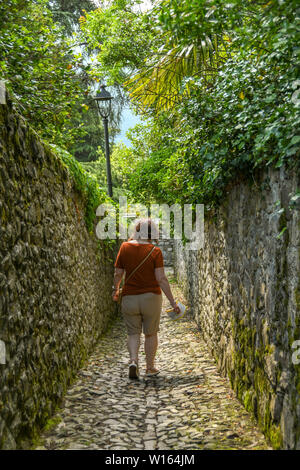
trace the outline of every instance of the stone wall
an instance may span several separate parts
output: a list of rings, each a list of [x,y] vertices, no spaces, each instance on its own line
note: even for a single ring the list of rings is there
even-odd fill
[[[106,248],[95,236],[87,231],[84,218],[84,202],[81,194],[74,189],[74,183],[67,169],[29,127],[27,123],[14,111],[8,98],[7,105],[0,105],[0,293],[0,338],[2,355],[5,347],[5,364],[0,363],[0,448],[5,449],[19,448],[24,439],[33,436],[52,414],[74,376],[106,327],[115,309],[111,296],[114,253]]]
[[[300,344],[295,343],[300,337],[300,226],[299,205],[289,210],[290,197],[300,189],[300,171],[271,170],[257,174],[255,184],[241,182],[234,185],[214,218],[206,218],[204,249],[187,252],[178,241],[175,247],[175,273],[184,287],[193,315],[223,375],[227,374],[236,393],[247,409],[255,415],[260,426],[275,448],[300,449],[300,363]],[[284,227],[288,227],[281,236],[277,238]],[[280,207],[285,210],[276,212]]]
[[[164,266],[168,267],[172,267],[174,263],[174,242],[173,238],[167,239],[160,238],[157,245],[161,250],[163,255],[164,261]]]

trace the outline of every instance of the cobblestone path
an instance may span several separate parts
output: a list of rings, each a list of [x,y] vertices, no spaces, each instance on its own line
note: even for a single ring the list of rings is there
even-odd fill
[[[43,432],[40,443],[36,449],[47,449],[152,450],[251,449],[270,449],[255,423],[236,398],[230,388],[228,380],[220,376],[194,322],[187,316],[176,322],[171,321],[163,311],[159,336],[159,348],[156,365],[161,371],[160,376],[149,378],[144,377],[145,365],[145,357],[142,343],[140,351],[140,377],[138,381],[128,379],[128,357],[125,332],[122,319],[117,319],[108,333],[103,336],[85,368],[80,370],[77,381],[72,385],[66,394],[63,407],[54,417],[52,429]],[[184,301],[177,287],[173,284],[172,289],[178,299]],[[168,304],[164,295],[164,308]]]

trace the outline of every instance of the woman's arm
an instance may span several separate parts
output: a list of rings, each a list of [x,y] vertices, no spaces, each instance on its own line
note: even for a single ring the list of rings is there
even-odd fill
[[[166,276],[164,271],[164,267],[158,267],[160,268],[155,268],[155,276],[158,283],[161,288],[170,302],[171,305],[176,313],[180,313],[180,309],[177,305],[172,294],[169,282]]]
[[[117,292],[123,276],[125,271],[124,269],[119,268],[115,267],[114,273],[114,277],[113,296],[113,300],[118,300],[118,297]]]

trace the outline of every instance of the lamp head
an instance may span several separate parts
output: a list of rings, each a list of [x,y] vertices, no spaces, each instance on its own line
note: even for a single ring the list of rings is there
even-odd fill
[[[111,101],[113,98],[107,90],[105,85],[100,85],[100,89],[98,90],[94,99],[96,102],[99,113],[100,114],[102,118],[108,118],[109,115],[111,111]]]

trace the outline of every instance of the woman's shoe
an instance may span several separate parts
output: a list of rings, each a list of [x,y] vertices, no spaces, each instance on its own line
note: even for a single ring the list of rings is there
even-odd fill
[[[132,361],[129,366],[129,378],[132,379],[138,379],[139,375],[138,366],[134,361]]]
[[[156,369],[146,369],[146,377],[149,377],[158,375],[160,371]]]

